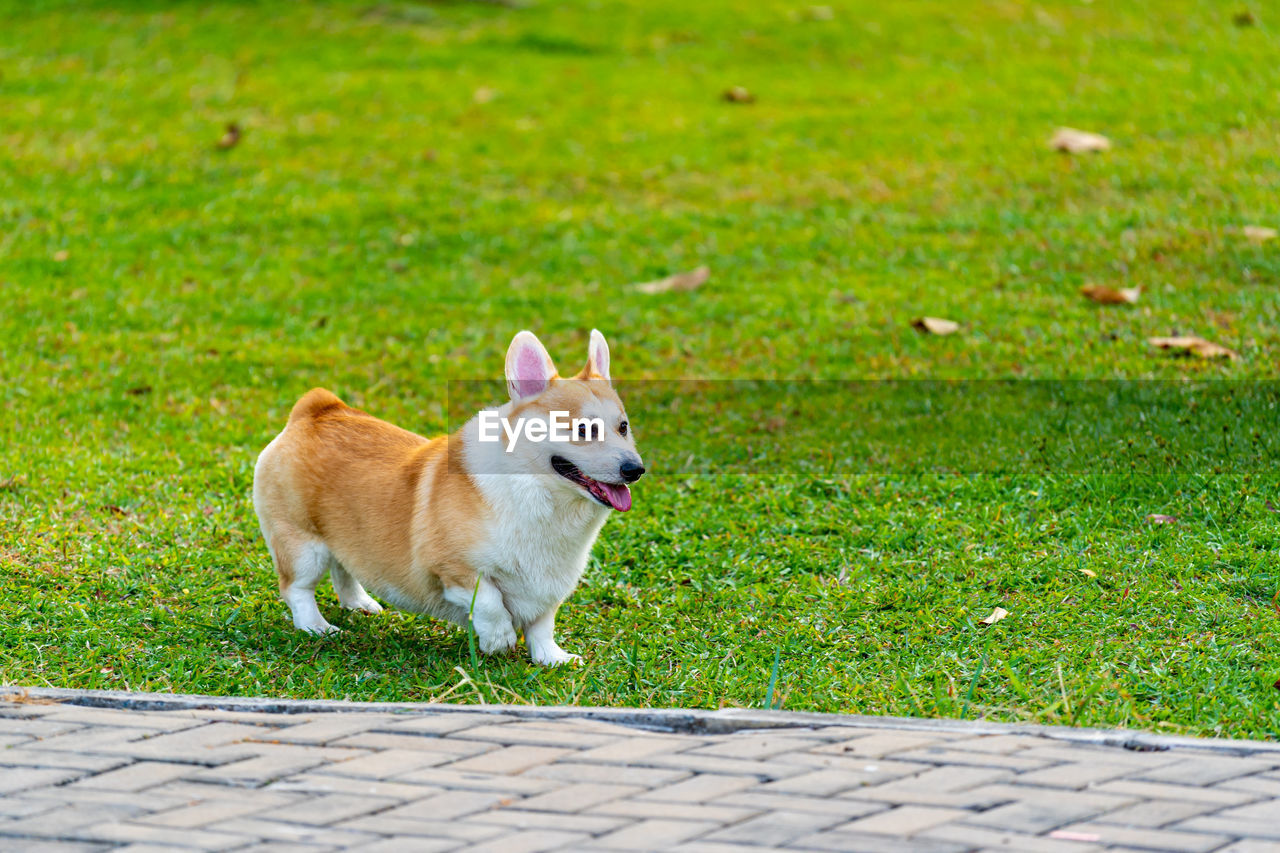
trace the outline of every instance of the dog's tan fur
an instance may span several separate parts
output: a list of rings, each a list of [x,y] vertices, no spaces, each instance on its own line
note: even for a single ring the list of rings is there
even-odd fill
[[[451,435],[429,440],[349,406],[327,390],[316,388],[304,395],[292,409],[286,427],[261,453],[255,470],[254,503],[277,570],[281,594],[290,605],[296,626],[319,633],[334,630],[317,611],[313,594],[318,581],[330,574],[343,607],[377,613],[381,609],[364,588],[402,608],[465,624],[471,608],[483,650],[490,652],[514,645],[516,628],[524,630],[535,661],[559,664],[571,659],[553,640],[555,609],[576,583],[596,535],[609,510],[551,471],[545,460],[533,457],[534,474],[487,476],[484,488],[475,475],[477,459],[492,460],[493,447],[478,449],[474,419]],[[529,332],[516,337],[507,361],[512,401],[500,410],[508,417],[548,418],[550,411],[606,410],[625,420],[621,402],[609,383],[607,344],[593,331],[594,358],[574,377],[562,380],[540,344]],[[631,437],[611,436],[612,453],[639,462]],[[535,373],[532,380],[512,372],[518,369]],[[532,381],[537,393],[520,393]],[[579,445],[580,457],[591,460]]]
[[[440,554],[468,554],[487,520],[487,509],[460,459],[461,437],[453,434],[429,440],[346,405],[328,390],[317,388],[305,394],[291,410],[287,428],[262,456],[264,513],[274,519],[271,537],[321,538],[342,566],[362,565],[362,575],[376,575],[384,586],[394,586],[422,612],[436,612],[444,584],[468,588],[475,586],[475,570],[460,559],[437,561]],[[277,558],[282,593],[293,581],[293,570],[288,560]],[[271,544],[276,555],[292,553],[292,549]],[[414,572],[414,566],[431,565],[431,572]]]

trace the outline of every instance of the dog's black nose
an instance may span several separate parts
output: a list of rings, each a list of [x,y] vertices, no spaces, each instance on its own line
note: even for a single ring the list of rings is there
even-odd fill
[[[645,468],[636,461],[628,460],[621,464],[619,471],[621,477],[627,483],[632,483],[639,479],[645,472]]]

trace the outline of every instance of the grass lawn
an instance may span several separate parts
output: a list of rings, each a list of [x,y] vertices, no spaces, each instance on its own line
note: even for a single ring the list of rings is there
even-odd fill
[[[0,4],[0,683],[302,697],[708,707],[778,705],[790,709],[1128,726],[1198,734],[1275,737],[1280,733],[1275,592],[1280,583],[1280,467],[1267,437],[1280,421],[1274,383],[1280,350],[1280,241],[1248,240],[1242,225],[1280,227],[1280,18],[1259,7],[1252,26],[1234,22],[1235,6],[1210,1],[788,3],[544,0],[517,8],[481,3],[39,3]],[[582,586],[560,612],[561,645],[586,657],[584,666],[545,672],[518,654],[470,662],[465,631],[412,615],[345,616],[326,587],[320,606],[345,633],[316,639],[292,631],[249,500],[253,461],[303,391],[318,384],[393,422],[431,434],[449,422],[448,380],[498,377],[511,335],[533,328],[563,368],[579,366],[593,325],[610,336],[615,376],[633,379],[786,380],[794,398],[828,400],[819,429],[768,465],[770,416],[752,394],[722,394],[715,406],[628,403],[651,473],[635,490],[637,508],[608,522]],[[1135,447],[1105,401],[1071,433],[1058,416],[1061,394],[1122,387],[1157,395]],[[1239,360],[1180,359],[1148,347],[1147,336],[1197,334],[1238,351]],[[1107,134],[1112,150],[1082,157],[1051,152],[1045,142],[1060,124]],[[706,263],[712,278],[695,292],[646,295],[627,286]],[[1078,294],[1084,283],[1144,289],[1138,305],[1098,306]],[[937,410],[912,408],[919,379],[952,380]],[[956,335],[924,336],[910,326],[922,314],[959,321]],[[838,380],[895,380],[841,395]],[[1187,398],[1187,388],[1228,395],[1211,406]],[[235,147],[217,146],[229,121],[243,129]],[[724,101],[729,86],[747,87],[755,103]],[[857,442],[866,423],[881,424],[870,451]],[[989,628],[978,623],[998,606],[1010,614]]]

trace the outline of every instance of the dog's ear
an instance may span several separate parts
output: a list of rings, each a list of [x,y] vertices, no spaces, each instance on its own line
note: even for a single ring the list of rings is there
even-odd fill
[[[593,329],[590,336],[587,364],[576,377],[580,379],[597,379],[610,380],[610,357],[608,345],[602,333],[597,330]]]
[[[536,396],[546,390],[552,379],[557,377],[557,370],[549,354],[534,334],[528,331],[521,331],[514,338],[510,345],[506,356],[505,371],[508,390],[512,400],[517,402]]]

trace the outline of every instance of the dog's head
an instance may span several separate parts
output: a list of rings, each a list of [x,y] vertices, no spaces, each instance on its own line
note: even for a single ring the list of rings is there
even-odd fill
[[[573,377],[560,377],[548,352],[533,333],[524,330],[515,336],[507,352],[505,371],[511,404],[503,407],[507,421],[502,435],[522,471],[548,474],[553,487],[622,512],[631,509],[630,483],[636,482],[645,471],[624,406],[611,384],[609,347],[600,331],[591,331],[586,367]]]

